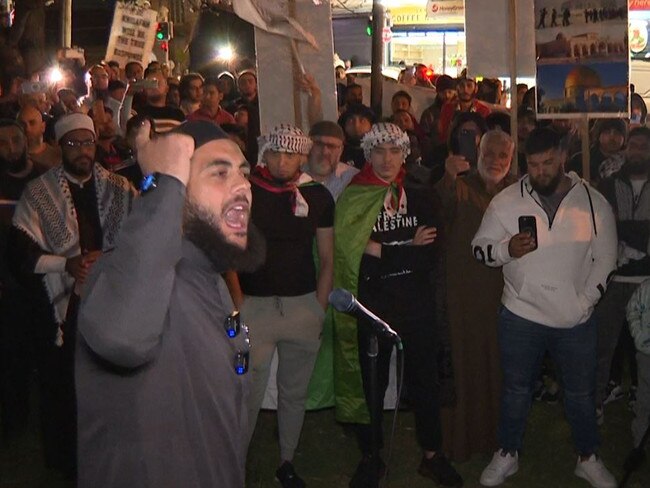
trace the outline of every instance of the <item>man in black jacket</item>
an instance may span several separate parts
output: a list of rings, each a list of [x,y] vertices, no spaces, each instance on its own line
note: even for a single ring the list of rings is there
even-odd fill
[[[620,383],[622,366],[617,358],[612,365],[617,342],[624,350],[628,345],[628,351],[633,359],[635,351],[629,331],[624,326],[626,305],[638,285],[650,276],[650,187],[647,183],[650,172],[650,129],[642,126],[631,130],[625,153],[625,162],[619,172],[601,182],[599,189],[613,207],[616,218],[619,244],[618,268],[604,297],[596,309],[598,328],[598,364],[596,397],[598,408],[599,423],[602,423],[602,404],[620,398],[623,394]],[[631,369],[633,389],[636,385],[636,366],[633,362]],[[612,374],[610,379],[610,367]]]

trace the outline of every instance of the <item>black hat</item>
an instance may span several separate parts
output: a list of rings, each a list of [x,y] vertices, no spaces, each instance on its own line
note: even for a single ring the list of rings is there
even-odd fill
[[[194,140],[195,150],[207,143],[214,140],[225,139],[229,139],[229,135],[216,124],[206,121],[200,121],[188,121],[183,123],[172,131],[172,132],[185,134],[191,136]]]

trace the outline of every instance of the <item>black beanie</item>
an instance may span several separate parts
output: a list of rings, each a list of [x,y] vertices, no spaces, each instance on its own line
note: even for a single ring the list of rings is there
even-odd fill
[[[194,140],[195,150],[207,143],[214,140],[225,139],[229,139],[229,135],[216,124],[206,121],[200,121],[188,121],[183,123],[172,131],[172,132],[185,134],[191,136]]]

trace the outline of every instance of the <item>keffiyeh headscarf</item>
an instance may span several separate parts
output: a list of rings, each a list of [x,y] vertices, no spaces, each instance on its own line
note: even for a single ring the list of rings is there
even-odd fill
[[[369,161],[371,152],[373,148],[381,144],[388,143],[393,144],[400,147],[404,154],[404,160],[410,153],[410,141],[408,135],[396,125],[391,123],[377,123],[372,126],[370,131],[364,135],[361,142],[361,146],[364,151],[364,155],[367,161]]]
[[[252,182],[273,193],[293,192],[292,205],[294,215],[298,217],[308,217],[309,208],[308,203],[299,191],[299,187],[313,182],[312,178],[307,174],[300,171],[294,180],[288,182],[280,183],[274,180],[263,158],[265,152],[272,151],[286,153],[308,155],[312,146],[312,140],[299,128],[288,124],[280,124],[274,128],[267,134],[258,138],[259,149],[258,154],[258,162],[251,177]]]

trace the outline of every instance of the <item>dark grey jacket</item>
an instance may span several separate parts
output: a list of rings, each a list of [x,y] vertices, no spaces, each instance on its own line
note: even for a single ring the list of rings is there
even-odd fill
[[[160,176],[157,189],[137,200],[113,251],[99,260],[84,290],[79,318],[76,366],[79,454],[79,487],[151,488],[240,488],[244,487],[247,422],[248,375],[235,375],[234,359],[238,350],[247,350],[243,332],[233,339],[228,338],[223,326],[225,318],[234,308],[220,273],[199,249],[181,236],[181,228],[185,189],[179,181],[169,176]]]

